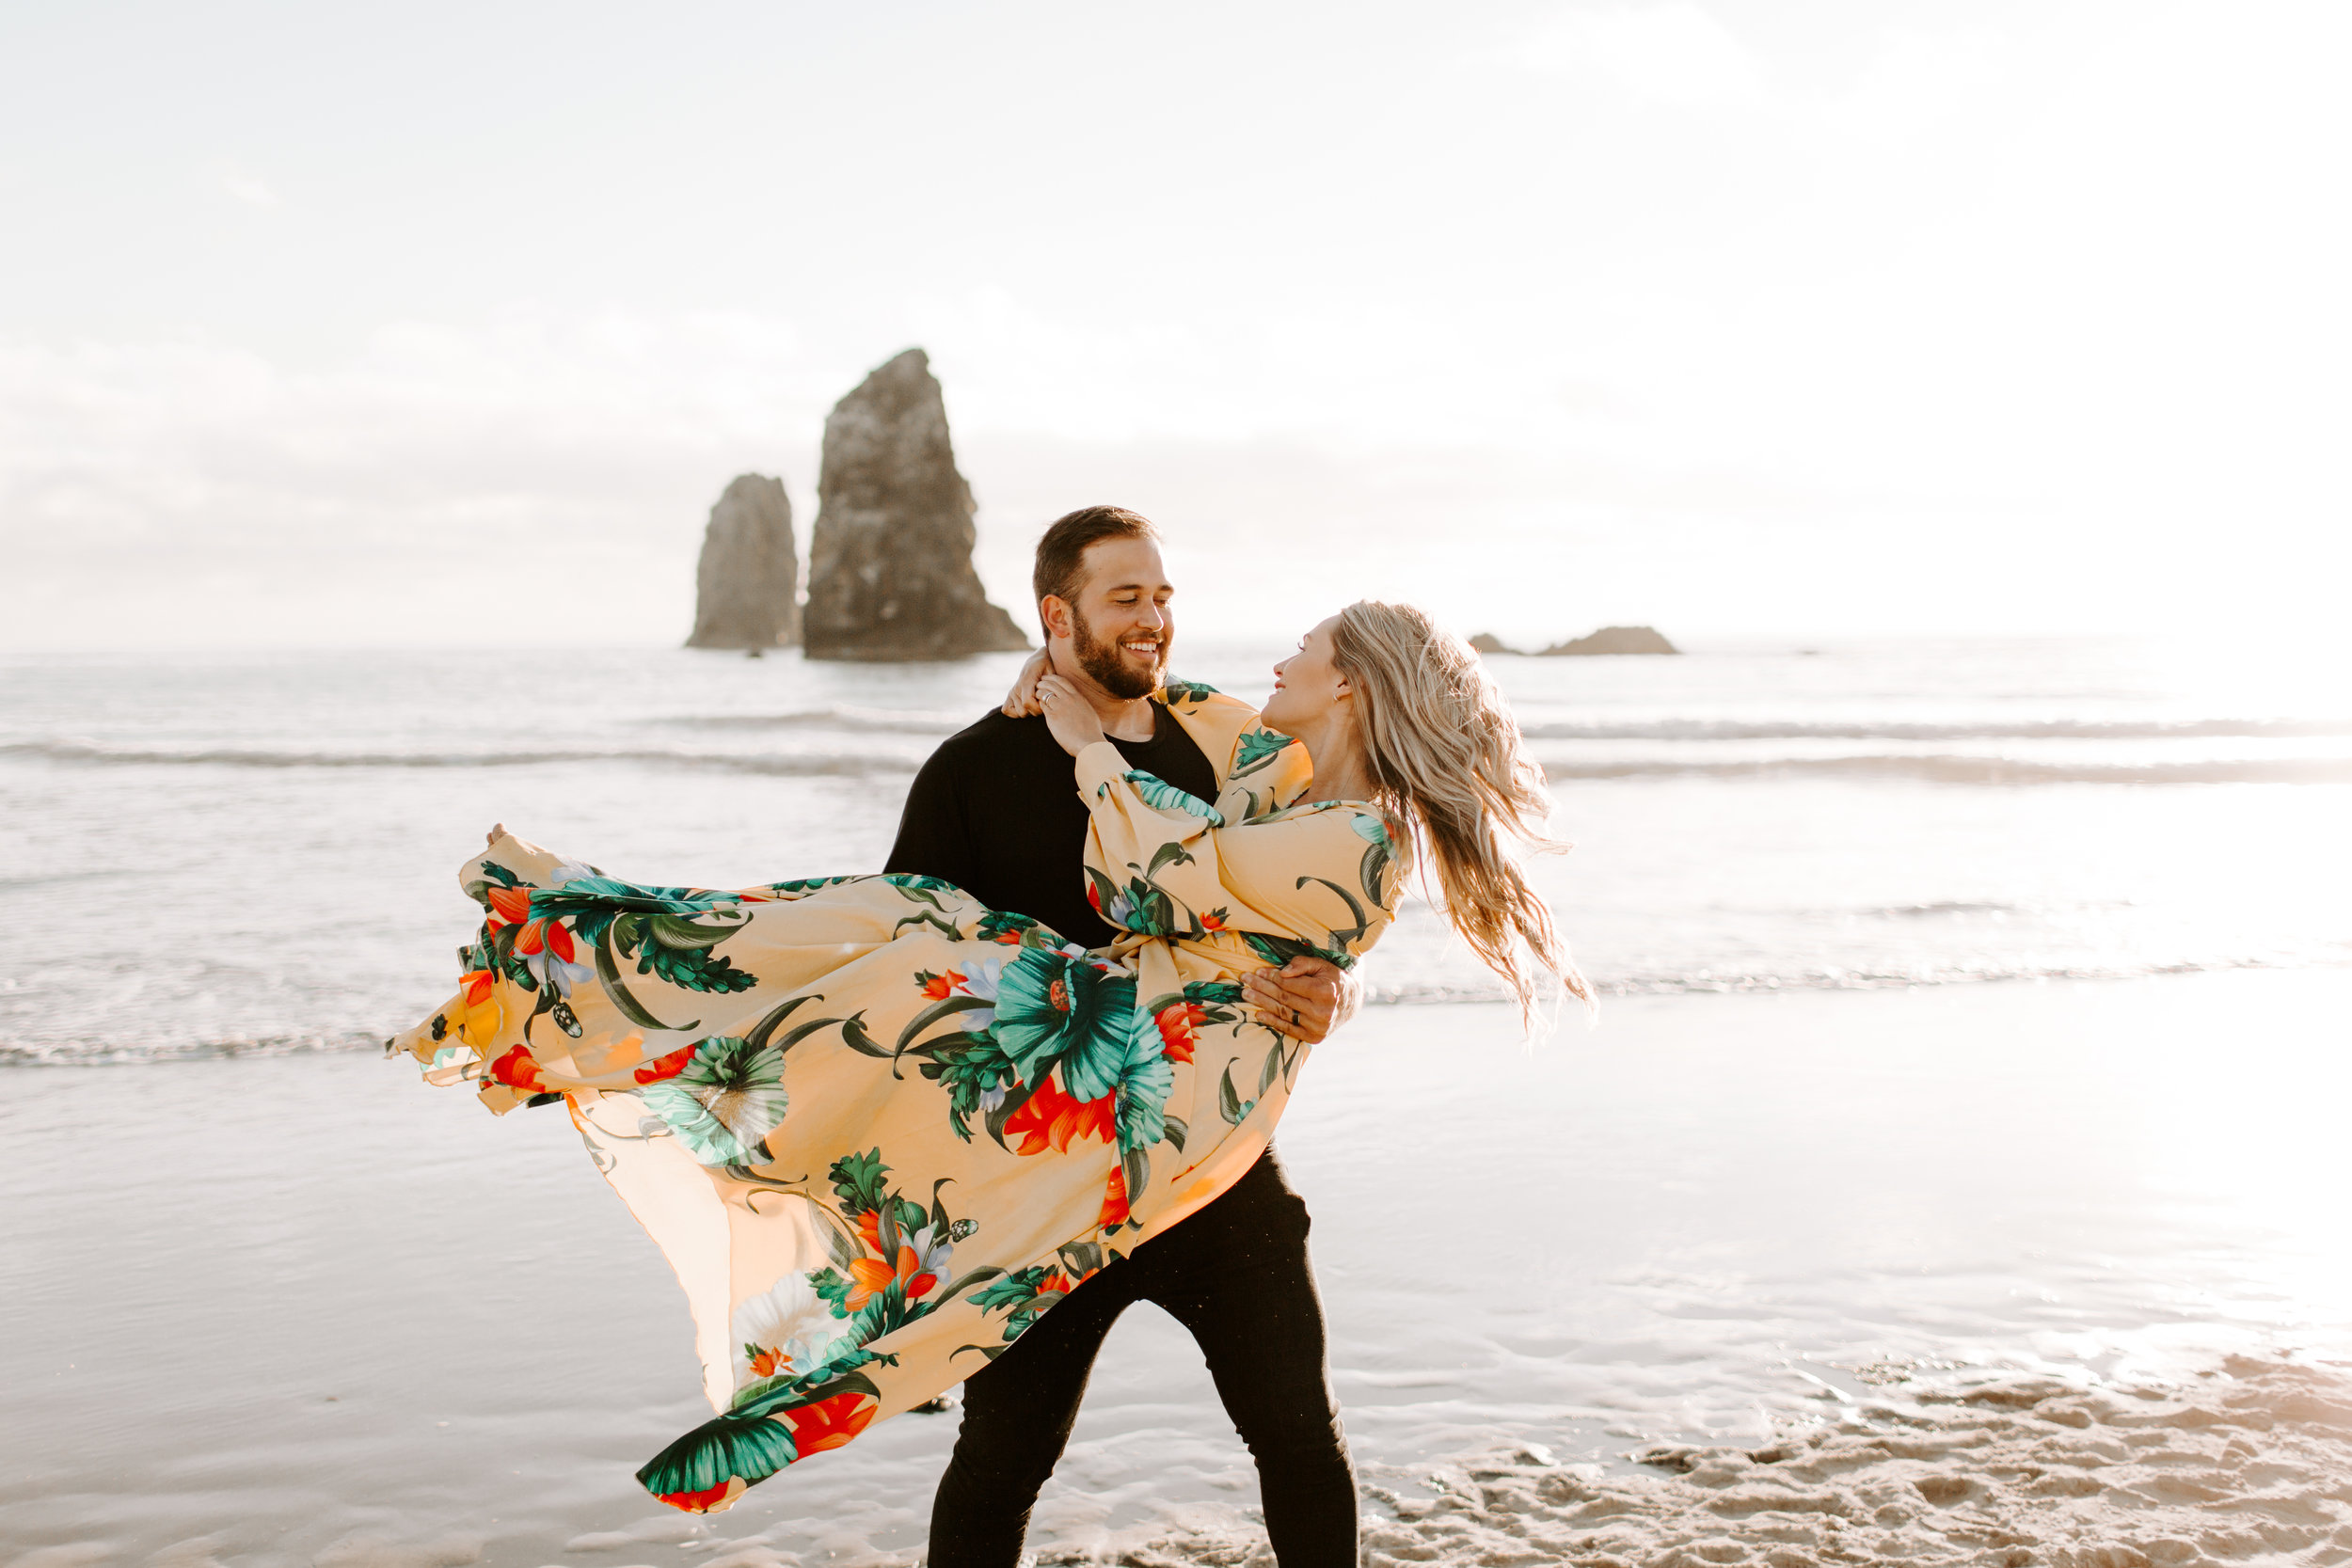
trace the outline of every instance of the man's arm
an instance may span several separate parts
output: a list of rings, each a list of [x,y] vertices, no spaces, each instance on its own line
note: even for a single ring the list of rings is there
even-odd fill
[[[883,868],[885,872],[937,877],[961,887],[967,886],[973,867],[972,845],[955,767],[942,747],[926,759],[909,790],[897,836]]]

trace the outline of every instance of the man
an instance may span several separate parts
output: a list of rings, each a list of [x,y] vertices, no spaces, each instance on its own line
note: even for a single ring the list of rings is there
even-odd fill
[[[934,1499],[929,1568],[1015,1568],[1034,1500],[1065,1447],[1096,1354],[1118,1315],[1138,1299],[1164,1307],[1195,1335],[1227,1409],[1257,1462],[1268,1534],[1282,1568],[1357,1563],[1357,1507],[1353,1474],[1328,1384],[1323,1318],[1307,1251],[1308,1216],[1271,1149],[1233,1187],[1196,1213],[1086,1281],[964,1386],[964,1413],[954,1453]],[[946,878],[991,907],[1029,915],[1082,945],[1105,945],[1117,936],[1088,901],[1081,864],[1089,820],[1068,757],[1041,719],[993,713],[943,743],[916,775],[886,870]],[[1092,506],[1056,520],[1038,546],[1033,582],[1052,668],[1077,686],[1131,764],[1204,800],[1217,796],[1216,768],[1157,701],[1172,640],[1171,593],[1152,523],[1126,509]],[[1244,981],[1260,1022],[1312,1044],[1353,1011],[1359,990],[1337,967],[1304,958]]]

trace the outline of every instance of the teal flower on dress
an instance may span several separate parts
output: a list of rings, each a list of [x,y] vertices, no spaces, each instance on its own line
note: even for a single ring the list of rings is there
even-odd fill
[[[1359,865],[1359,881],[1368,900],[1385,908],[1387,904],[1386,877],[1390,867],[1398,861],[1397,847],[1381,816],[1372,812],[1359,811],[1352,816],[1350,825],[1355,833],[1368,842]]]
[[[684,916],[739,908],[742,902],[740,895],[726,891],[639,885],[602,876],[573,876],[559,886],[534,891],[532,912],[556,914],[641,912]]]
[[[1225,827],[1225,819],[1216,807],[1201,799],[1146,771],[1129,770],[1122,775],[1124,781],[1131,784],[1145,802],[1156,811],[1174,812],[1206,820],[1213,827]]]
[[[1089,1101],[1108,1095],[1120,1077],[1133,1022],[1136,980],[1131,975],[1106,974],[1078,955],[1027,948],[1003,969],[997,991],[993,1034],[1025,1085],[1035,1088],[1058,1063],[1063,1069],[1063,1089],[1078,1101]]]
[[[1122,1054],[1116,1116],[1119,1145],[1123,1151],[1146,1148],[1158,1143],[1166,1136],[1166,1106],[1173,1086],[1173,1070],[1159,1021],[1151,1014],[1138,1010],[1134,1014]]]
[[[784,1053],[773,1047],[754,1047],[744,1039],[714,1036],[700,1042],[688,1065],[675,1076],[644,1085],[638,1091],[642,1100],[706,1166],[744,1164],[766,1157],[761,1142],[784,1119],[788,1102],[783,1085]]]
[[[1230,777],[1237,778],[1252,773],[1269,763],[1285,749],[1295,743],[1295,736],[1262,727],[1254,727],[1244,732],[1238,738]]]

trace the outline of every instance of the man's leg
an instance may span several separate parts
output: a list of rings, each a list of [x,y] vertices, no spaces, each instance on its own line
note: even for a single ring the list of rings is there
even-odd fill
[[[1089,1279],[1036,1322],[1005,1353],[963,1383],[963,1413],[953,1454],[935,1495],[929,1542],[927,1568],[1016,1568],[1034,1501],[1064,1449],[1102,1341],[1121,1311],[1135,1299],[1128,1276],[1132,1262],[1121,1260]]]
[[[1134,1293],[1163,1307],[1186,1326],[1200,1345],[1228,1413],[1253,1455],[1260,1477],[1263,1515],[1279,1568],[1357,1568],[1359,1515],[1354,1474],[1328,1378],[1325,1324],[1307,1249],[1309,1216],[1270,1150],[1232,1189],[1168,1232],[1138,1248],[1129,1262],[1140,1266]]]

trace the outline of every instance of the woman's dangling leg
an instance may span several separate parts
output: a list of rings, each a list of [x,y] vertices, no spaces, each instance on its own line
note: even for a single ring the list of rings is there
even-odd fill
[[[1017,1568],[1033,1504],[1067,1444],[1097,1354],[1113,1323],[1134,1298],[1128,1288],[1129,1263],[1120,1260],[1082,1284],[1026,1330],[1010,1348],[962,1384],[963,1413],[953,1453],[935,1494],[926,1568]]]

